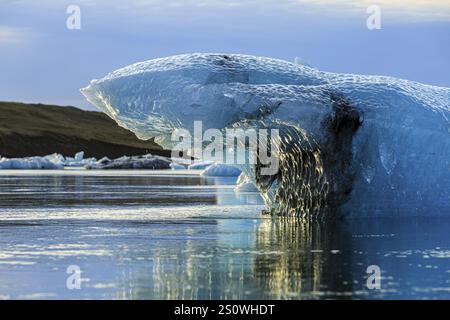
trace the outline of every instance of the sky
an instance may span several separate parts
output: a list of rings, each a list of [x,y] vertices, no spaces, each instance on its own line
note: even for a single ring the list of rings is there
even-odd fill
[[[444,0],[215,0],[80,0],[0,0],[0,101],[34,102],[76,106],[87,109],[93,109],[79,92],[80,88],[116,69],[137,62],[176,54],[198,52],[244,53],[294,61],[295,57],[312,66],[325,71],[393,76],[434,85],[450,87],[450,0]],[[69,5],[79,5],[81,28],[73,30],[67,28],[66,22],[70,15],[66,12]],[[380,29],[368,29],[366,22],[374,11],[367,12],[369,5],[378,5],[380,9]]]

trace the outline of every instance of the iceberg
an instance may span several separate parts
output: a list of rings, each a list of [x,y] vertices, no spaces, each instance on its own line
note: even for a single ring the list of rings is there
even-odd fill
[[[206,176],[225,177],[237,177],[241,174],[241,170],[239,168],[221,163],[214,163],[214,164],[208,167],[203,171],[201,175]]]
[[[341,215],[350,217],[385,216],[441,216],[450,214],[450,135],[449,131],[450,107],[450,89],[390,77],[329,73],[300,64],[275,59],[236,54],[222,54],[194,53],[150,60],[130,65],[115,71],[98,80],[92,80],[89,86],[80,90],[87,100],[107,114],[121,126],[130,130],[143,139],[153,138],[165,148],[173,148],[176,143],[171,139],[173,131],[182,128],[194,134],[194,121],[202,121],[203,129],[252,128],[264,129],[277,128],[280,132],[278,147],[279,171],[271,176],[262,176],[259,163],[243,165],[241,169],[260,191],[269,212],[275,215],[303,217],[317,217]]]
[[[253,181],[244,173],[241,173],[238,178],[236,182],[236,186],[233,190],[237,193],[252,192],[257,192],[258,190],[255,185]]]
[[[187,167],[189,168],[187,169],[194,170],[202,170],[206,169],[214,164],[214,161],[207,160],[205,161],[195,161]]]
[[[83,161],[84,157],[84,151],[82,151],[77,153],[76,153],[74,157],[74,160],[78,162],[79,162]]]
[[[77,153],[76,153],[74,157],[66,157],[63,163],[65,167],[83,167],[88,166],[97,162],[97,158],[84,158],[84,152],[82,151]]]
[[[98,169],[148,169],[152,170],[167,169],[172,169],[176,170],[187,169],[184,165],[176,163],[165,157],[152,155],[151,154],[136,156],[125,156],[115,159],[111,159],[104,157],[98,161],[96,158],[84,158],[84,152],[79,152],[73,157],[66,157],[56,153],[42,157],[38,156],[32,157],[7,159],[9,158],[0,158],[0,169],[54,169],[75,168]],[[185,159],[180,159],[181,162]]]
[[[183,165],[175,162],[171,162],[173,163],[170,163],[170,166],[172,170],[184,170],[187,168]]]
[[[10,159],[6,158],[0,158],[0,169],[62,169],[65,167],[84,167],[91,164],[96,162],[97,160],[93,158],[84,159],[84,152],[78,152],[74,158],[68,157],[64,157],[63,155],[56,153],[49,155],[43,157],[39,156],[20,158],[14,158]]]
[[[53,154],[45,156],[44,158],[48,160],[56,165],[60,167],[62,167],[65,165],[65,161],[66,161],[64,156],[60,154],[56,153],[53,153]]]
[[[162,170],[169,169],[173,168],[171,160],[164,157],[147,154],[148,155],[136,156],[125,156],[112,160],[105,157],[98,161],[90,164],[86,166],[86,169],[139,169]]]
[[[0,158],[0,169],[25,169],[23,170],[32,169],[63,169],[63,164],[56,162],[54,162],[47,158],[43,157],[35,156],[37,157],[15,158],[7,159],[9,158]]]

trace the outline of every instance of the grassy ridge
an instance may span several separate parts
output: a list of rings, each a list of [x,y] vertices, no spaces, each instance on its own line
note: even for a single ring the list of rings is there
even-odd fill
[[[132,132],[120,127],[111,119],[103,113],[83,110],[73,107],[66,107],[38,104],[27,104],[12,102],[0,102],[0,155],[6,157],[42,156],[56,152],[68,156],[72,156],[79,151],[85,151],[85,156],[99,158],[106,156],[113,158],[125,155],[135,155],[149,153],[161,155],[169,155],[170,151],[164,150],[152,140],[143,141],[138,139]]]

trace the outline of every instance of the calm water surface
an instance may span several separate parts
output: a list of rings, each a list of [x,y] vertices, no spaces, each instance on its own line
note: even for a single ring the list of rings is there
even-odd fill
[[[0,171],[0,299],[50,299],[91,298],[112,299],[317,299],[334,298],[357,299],[424,299],[450,299],[450,220],[424,219],[365,219],[322,224],[261,217],[262,201],[256,193],[234,194],[234,178],[202,178],[197,172],[129,171]],[[80,289],[69,290],[66,285],[67,269],[71,265],[80,266],[84,280]],[[368,290],[366,286],[368,265],[378,265],[382,271],[381,290]]]

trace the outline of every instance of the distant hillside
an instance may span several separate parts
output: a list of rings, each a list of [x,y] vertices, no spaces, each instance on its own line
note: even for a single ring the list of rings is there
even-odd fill
[[[86,111],[72,107],[66,107],[37,104],[26,104],[10,102],[0,102],[0,155],[6,157],[41,156],[57,152],[66,156],[72,156],[79,151],[85,151],[85,156],[100,158],[104,156],[115,158],[124,155],[136,155],[149,153],[161,155],[170,155],[170,151],[164,150],[152,140],[143,141],[138,139],[133,133],[118,126],[114,121],[104,114],[99,112]]]

